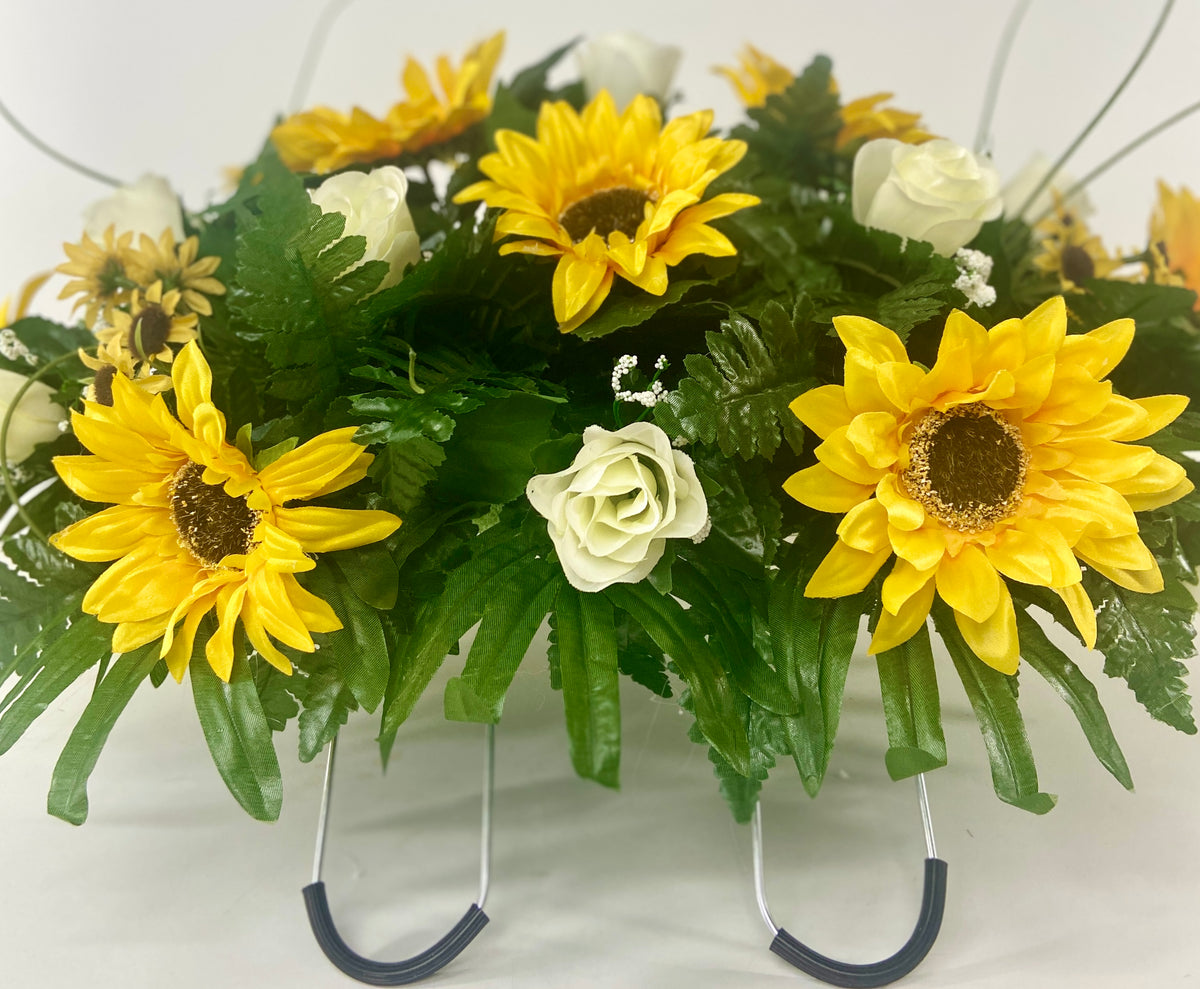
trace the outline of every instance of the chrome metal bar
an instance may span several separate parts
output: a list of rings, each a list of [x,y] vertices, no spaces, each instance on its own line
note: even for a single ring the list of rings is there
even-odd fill
[[[916,775],[916,782],[927,851],[927,858],[932,859],[938,858],[926,786],[925,775],[921,773]]]
[[[326,766],[319,815],[318,828],[315,847],[312,878],[312,883],[321,882],[325,843],[331,802],[331,794],[337,742],[336,734],[328,745]]]
[[[762,806],[761,801],[756,801],[754,815],[751,823],[753,863],[756,898],[761,915],[773,937],[778,931],[778,927],[774,922],[769,909],[765,895],[764,862],[762,828]]]
[[[494,775],[495,763],[495,724],[486,724],[485,729],[485,749],[483,779],[480,870],[480,890],[476,905],[482,910],[489,890],[491,865],[493,822]]]

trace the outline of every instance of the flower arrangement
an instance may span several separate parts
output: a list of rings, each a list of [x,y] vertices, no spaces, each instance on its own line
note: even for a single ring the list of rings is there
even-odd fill
[[[166,182],[149,177],[96,205],[61,267],[79,319],[66,325],[27,315],[25,298],[0,337],[5,505],[16,516],[3,537],[0,752],[76,679],[96,668],[96,688],[54,771],[49,811],[77,824],[87,816],[86,781],[112,726],[141,683],[187,679],[219,773],[246,812],[269,821],[282,806],[275,734],[299,718],[299,758],[311,761],[357,709],[380,715],[384,758],[417,700],[472,626],[479,628],[443,699],[448,719],[493,723],[541,625],[550,623],[549,677],[565,701],[570,761],[581,775],[614,787],[620,779],[620,677],[679,701],[737,819],[747,820],[768,771],[793,763],[807,792],[819,792],[836,738],[845,678],[865,623],[882,690],[888,772],[897,779],[947,764],[932,643],[940,638],[973,704],[1000,799],[1038,813],[1055,803],[1040,787],[1015,688],[1025,666],[1065,696],[1101,763],[1127,788],[1133,781],[1090,680],[1099,672],[1123,678],[1153,717],[1195,733],[1181,662],[1192,655],[1195,580],[1199,419],[1186,410],[1197,374],[1197,203],[1190,190],[1163,185],[1144,249],[1116,255],[1088,227],[1085,199],[1044,167],[1014,203],[987,157],[933,133],[882,93],[844,101],[824,57],[796,74],[756,48],[725,72],[747,105],[745,121],[717,135],[710,112],[670,115],[670,69],[679,54],[620,36],[589,43],[581,80],[553,89],[547,77],[567,48],[497,84],[502,34],[429,71],[410,58],[400,100],[382,115],[317,107],[280,121],[226,199],[185,212]],[[1091,651],[1077,663],[1046,632],[1058,625]]]

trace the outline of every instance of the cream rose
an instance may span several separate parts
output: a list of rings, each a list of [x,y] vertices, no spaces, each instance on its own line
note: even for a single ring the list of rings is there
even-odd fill
[[[950,141],[939,138],[913,146],[893,139],[880,139],[865,143],[854,158],[852,204],[854,218],[863,225],[932,243],[936,252],[947,257],[972,240],[985,222],[1000,216],[1003,208],[999,192],[999,175],[989,161]]]
[[[111,225],[117,235],[127,232],[147,235],[156,240],[163,234],[164,230],[170,229],[176,242],[183,240],[183,217],[178,197],[164,178],[146,173],[134,184],[120,187],[111,195],[92,204],[84,212],[85,232],[94,239],[100,239]]]
[[[343,237],[359,235],[366,238],[366,250],[361,263],[371,260],[384,260],[391,268],[379,288],[386,288],[399,282],[405,268],[421,259],[420,242],[406,202],[408,187],[404,173],[397,166],[383,166],[366,173],[350,171],[333,176],[309,193],[311,200],[326,213],[337,212],[347,217]]]
[[[575,54],[588,100],[592,99],[602,90],[608,91],[619,109],[625,107],[639,92],[651,96],[661,103],[666,99],[683,52],[676,46],[658,44],[634,32],[618,32],[604,35],[581,44]]]
[[[8,463],[17,464],[29,457],[37,444],[50,441],[60,435],[60,423],[67,419],[67,413],[52,401],[53,389],[40,382],[34,382],[22,397],[9,422],[5,452]],[[12,405],[17,393],[28,380],[25,376],[0,368],[0,422]]]
[[[580,591],[595,592],[615,583],[635,583],[647,576],[664,553],[666,538],[691,538],[703,532],[708,522],[707,503],[690,457],[673,448],[666,432],[649,422],[637,422],[614,432],[590,425],[583,433],[583,446],[568,469],[553,474],[537,475],[528,482],[526,494],[534,509],[548,519],[548,530],[569,583]]]

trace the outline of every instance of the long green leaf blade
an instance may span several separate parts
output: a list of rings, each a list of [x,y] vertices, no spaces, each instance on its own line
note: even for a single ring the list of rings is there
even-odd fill
[[[92,615],[78,613],[64,632],[60,626],[49,626],[38,638],[44,649],[32,662],[30,654],[22,654],[21,665],[26,667],[21,677],[0,703],[0,754],[7,751],[21,736],[31,723],[83,673],[110,655],[111,626],[105,626]]]
[[[1025,613],[1019,611],[1017,618],[1023,660],[1041,675],[1072,709],[1093,751],[1099,760],[1126,789],[1133,790],[1133,784],[1129,769],[1098,696],[1095,686],[1071,660],[1049,640],[1037,622]]]
[[[940,702],[932,652],[927,627],[923,626],[916,634],[904,643],[879,655],[877,659],[883,705],[889,740],[889,749],[885,756],[885,764],[892,779],[898,780],[947,765],[946,744],[941,723]]]
[[[544,559],[537,559],[523,567],[511,569],[504,585],[490,603],[476,635],[462,673],[447,682],[444,697],[444,712],[447,719],[497,724],[502,713],[504,697],[533,638],[552,605],[562,580],[561,571]]]
[[[282,803],[282,780],[269,725],[263,710],[248,662],[240,649],[236,652],[229,684],[223,683],[208,664],[198,638],[189,668],[195,706],[211,755],[230,792],[242,807],[257,820],[273,821],[278,819]]]
[[[149,675],[159,658],[160,643],[156,641],[121,656],[98,685],[63,749],[53,772],[47,803],[48,813],[78,826],[86,820],[88,812],[87,782],[116,721],[128,704],[137,688]]]
[[[1015,678],[1004,675],[986,665],[973,654],[962,637],[949,608],[936,602],[933,611],[936,628],[947,647],[974,710],[989,757],[995,793],[1004,801],[1037,814],[1043,814],[1052,809],[1057,799],[1054,795],[1039,791],[1036,768],[1017,701]]]
[[[604,591],[609,600],[632,617],[673,661],[691,690],[698,724],[704,735],[733,768],[744,776],[751,772],[749,747],[744,720],[738,710],[737,695],[718,659],[702,635],[697,633],[681,607],[673,598],[661,596],[646,584],[615,584]]]
[[[554,623],[572,764],[578,774],[614,788],[619,785],[621,731],[617,645],[613,606],[600,594],[584,593],[563,585],[555,599]]]

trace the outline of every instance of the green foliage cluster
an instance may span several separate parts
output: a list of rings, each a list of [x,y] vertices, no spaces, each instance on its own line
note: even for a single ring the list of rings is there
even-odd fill
[[[306,191],[318,179],[288,173],[268,144],[228,200],[188,220],[229,289],[201,325],[216,398],[239,445],[267,458],[323,430],[354,425],[375,456],[367,480],[324,502],[337,508],[385,507],[404,521],[386,542],[323,557],[300,581],[336,611],[344,629],[319,636],[316,653],[287,652],[296,669],[285,677],[239,639],[230,683],[212,673],[202,650],[216,623],[203,626],[186,676],[213,760],[234,798],[256,819],[276,819],[283,799],[275,736],[295,719],[300,760],[312,760],[358,709],[378,715],[384,761],[415,704],[448,657],[457,667],[443,694],[447,719],[496,724],[520,663],[537,664],[538,629],[549,626],[548,672],[564,703],[569,757],[578,774],[614,788],[620,782],[620,677],[679,701],[737,819],[748,820],[768,771],[791,762],[808,794],[819,792],[835,745],[849,665],[879,615],[879,578],[858,594],[828,601],[804,596],[805,587],[834,541],[837,518],[808,511],[782,493],[784,479],[813,461],[812,440],[788,407],[806,389],[840,381],[844,353],[831,325],[836,314],[866,315],[895,329],[917,359],[931,364],[945,316],[967,300],[954,285],[958,268],[927,245],[859,226],[848,209],[850,158],[834,147],[840,119],[827,58],[817,60],[733,132],[749,153],[713,190],[751,192],[765,203],[716,222],[738,248],[736,258],[684,260],[661,297],[618,285],[599,312],[571,337],[558,333],[549,302],[552,262],[499,255],[494,216],[452,203],[453,193],[479,177],[477,162],[501,127],[532,134],[541,100],[583,101],[579,84],[551,91],[545,78],[567,47],[499,86],[491,117],[455,141],[456,169],[443,189],[430,154],[399,161],[411,175],[410,203],[426,255],[394,286],[379,290],[387,265],[363,261],[365,239],[344,236],[344,219],[313,206]],[[93,693],[53,772],[49,811],[77,824],[87,816],[87,781],[113,724],[140,684],[167,678],[157,643],[111,657],[111,629],[80,609],[84,593],[103,567],[66,559],[39,538],[93,511],[55,480],[50,458],[80,451],[68,433],[22,464],[23,514],[0,540],[0,753],[73,683],[95,668]],[[567,468],[588,425],[615,427],[648,415],[692,458],[706,491],[712,529],[702,541],[674,540],[647,580],[584,593],[567,582],[542,519],[523,497],[529,477]],[[970,652],[945,606],[934,607],[931,624],[953,665],[938,667],[929,628],[877,658],[888,772],[897,780],[947,764],[938,676],[958,675],[979,723],[1001,799],[1040,814],[1056,799],[1040,790],[1014,678],[992,671]],[[1200,498],[1142,515],[1142,531],[1168,582],[1161,595],[1131,594],[1089,571],[1084,584],[1097,608],[1103,673],[1123,679],[1152,716],[1186,733],[1197,731],[1183,679],[1194,649],[1192,581],[1200,560]],[[1096,279],[1068,299],[1073,331],[1132,315],[1140,326],[1134,349],[1113,379],[1124,393],[1196,392],[1198,327],[1190,291]],[[1014,584],[1024,664],[1063,697],[1101,763],[1127,788],[1130,774],[1088,675],[1044,634],[1046,619],[1073,628],[1056,596]],[[1033,241],[1023,224],[995,221],[974,242],[994,257],[998,300],[986,321],[1022,314],[1046,293],[1025,279]],[[13,327],[66,407],[77,403],[87,372],[73,354],[91,341],[84,329],[27,318]],[[616,357],[667,355],[666,398],[651,411],[614,401],[609,379]],[[1199,476],[1200,416],[1188,414],[1148,442]],[[29,366],[2,358],[0,366],[27,373]]]

